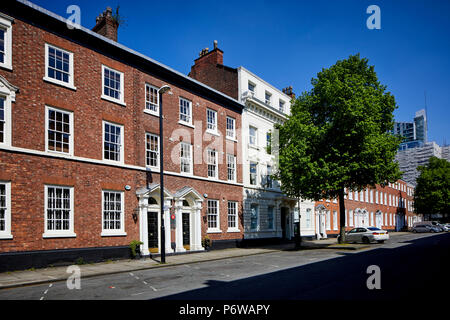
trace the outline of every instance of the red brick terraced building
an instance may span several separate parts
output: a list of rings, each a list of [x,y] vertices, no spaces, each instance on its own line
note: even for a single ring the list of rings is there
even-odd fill
[[[413,202],[414,187],[399,179],[395,184],[390,183],[384,187],[377,185],[376,188],[369,188],[359,192],[354,192],[346,190],[345,201],[345,211],[346,231],[356,227],[363,227],[372,226],[391,231],[397,231],[406,230],[413,226],[413,222],[420,221],[421,217],[414,213]],[[316,223],[316,236],[319,238],[325,238],[331,236],[338,236],[340,227],[339,210],[339,204],[338,200],[323,200],[315,203]]]
[[[159,163],[160,147],[158,89],[167,84],[171,89],[163,97],[165,205],[164,211],[166,253],[174,253],[205,250],[202,241],[206,235],[211,239],[213,248],[233,246],[242,239],[242,178],[240,128],[243,105],[234,99],[126,47],[117,43],[117,25],[111,22],[111,12],[109,8],[97,18],[95,32],[82,27],[69,29],[65,19],[25,1],[7,1],[0,7],[0,37],[4,44],[0,57],[0,271],[72,262],[80,258],[89,261],[129,257],[129,242],[136,240],[142,241],[141,251],[146,255],[161,253]],[[227,130],[235,130],[237,138],[232,141],[223,138]],[[227,118],[234,118],[235,128],[227,128]]]

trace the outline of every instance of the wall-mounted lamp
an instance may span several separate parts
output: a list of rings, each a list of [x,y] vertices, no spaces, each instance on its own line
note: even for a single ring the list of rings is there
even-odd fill
[[[137,223],[138,217],[139,208],[135,208],[132,214],[133,220],[136,224],[136,221]]]

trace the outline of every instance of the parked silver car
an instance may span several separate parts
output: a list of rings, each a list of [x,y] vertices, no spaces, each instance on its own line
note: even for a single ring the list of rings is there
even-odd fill
[[[414,233],[432,232],[434,233],[439,232],[440,232],[440,229],[433,225],[425,224],[418,224],[414,226],[411,231]]]
[[[353,243],[359,242],[368,243],[376,241],[379,243],[383,243],[384,241],[389,239],[389,235],[387,231],[374,227],[358,227],[354,228],[346,233],[346,241]]]

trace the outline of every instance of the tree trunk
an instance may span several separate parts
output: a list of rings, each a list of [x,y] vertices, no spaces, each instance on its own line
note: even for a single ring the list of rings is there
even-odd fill
[[[345,243],[346,241],[345,228],[345,209],[344,192],[344,188],[341,188],[339,191],[339,208],[340,226],[339,243]]]
[[[301,248],[301,233],[300,229],[301,223],[300,224],[301,219],[301,215],[300,206],[301,201],[299,197],[298,199],[298,218],[299,220],[297,224],[297,231],[295,235],[295,248],[297,249]]]

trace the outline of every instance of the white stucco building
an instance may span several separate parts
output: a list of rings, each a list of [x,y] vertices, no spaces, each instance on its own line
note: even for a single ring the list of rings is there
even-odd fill
[[[274,130],[274,125],[285,121],[290,112],[291,96],[286,93],[292,93],[292,88],[288,88],[284,93],[243,67],[238,67],[237,71],[239,99],[246,106],[242,115],[242,147],[244,196],[243,201],[244,239],[277,238],[290,239],[294,237],[294,222],[298,222],[298,200],[288,197],[281,192],[279,182],[270,180],[269,176],[276,168],[276,160],[275,156],[276,148],[275,140],[277,135]],[[315,236],[314,202],[303,200],[300,205],[301,217],[300,223],[302,236]]]

